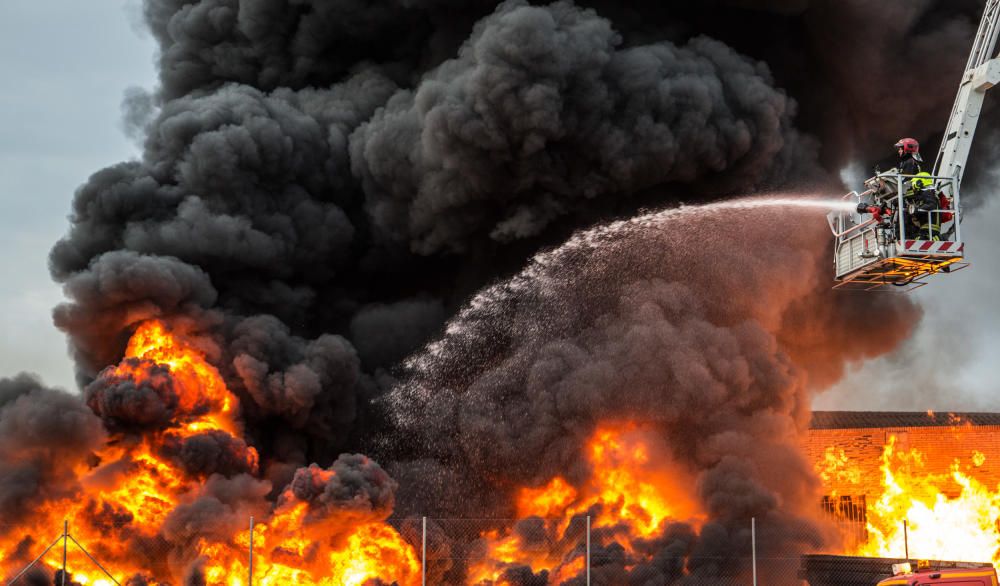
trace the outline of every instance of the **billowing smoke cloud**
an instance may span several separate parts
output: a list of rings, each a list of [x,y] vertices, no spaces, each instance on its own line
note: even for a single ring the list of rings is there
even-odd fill
[[[128,374],[118,375],[113,368],[85,388],[86,402],[93,412],[102,418],[107,426],[113,429],[144,428],[163,429],[172,423],[179,414],[180,398],[175,387],[176,383],[168,367],[145,359],[128,358],[122,362],[130,368]]]
[[[34,507],[43,504],[46,499],[73,493],[76,488],[73,467],[85,461],[92,450],[103,444],[106,434],[99,419],[74,396],[62,391],[46,388],[34,377],[23,374],[13,378],[0,379],[0,463],[3,481],[0,485],[0,511],[9,524],[31,513]]]
[[[327,512],[326,490],[366,497],[377,514],[480,514],[510,509],[510,487],[496,478],[533,486],[560,469],[581,483],[590,473],[578,460],[582,442],[606,418],[652,419],[677,460],[699,477],[698,494],[714,524],[697,534],[684,525],[662,536],[663,576],[673,576],[691,551],[717,551],[744,537],[733,524],[751,513],[777,518],[791,550],[815,541],[817,533],[799,515],[810,501],[810,472],[791,446],[807,415],[808,390],[835,382],[847,361],[889,350],[916,319],[912,305],[894,298],[863,301],[827,293],[826,234],[800,217],[726,216],[719,227],[648,224],[611,239],[615,245],[563,249],[537,275],[493,287],[459,312],[472,293],[515,274],[539,250],[563,242],[576,229],[640,210],[796,185],[841,190],[830,182],[847,162],[876,159],[900,135],[915,135],[932,146],[952,99],[952,85],[931,82],[958,77],[979,8],[977,2],[773,0],[625,4],[600,0],[532,5],[526,2],[145,0],[145,19],[160,44],[160,88],[131,96],[130,123],[146,132],[142,159],[102,169],[75,193],[69,233],[51,251],[53,278],[64,284],[68,301],[55,310],[55,323],[68,334],[86,406],[17,378],[42,407],[61,396],[62,412],[80,413],[80,437],[66,449],[79,461],[110,432],[115,439],[163,430],[181,407],[169,383],[152,376],[137,384],[106,369],[121,360],[130,333],[155,317],[193,338],[239,399],[243,438],[211,433],[171,439],[161,453],[207,484],[187,499],[158,538],[179,548],[214,519],[228,529],[239,515],[278,505],[291,494]],[[19,502],[56,472],[22,456],[3,461],[21,480],[6,487],[0,509]],[[381,488],[351,493],[346,487],[296,493],[330,465]],[[198,561],[176,555],[174,575],[204,580]],[[445,336],[404,372],[399,361],[442,333]],[[396,480],[343,452],[376,455]],[[863,330],[871,347],[831,343]]]
[[[976,0],[942,1],[938,0],[873,2],[862,0],[720,0],[698,3],[621,3],[596,0],[592,3],[624,32],[626,42],[645,42],[651,38],[686,38],[703,33],[723,41],[738,51],[768,63],[779,86],[786,89],[800,106],[795,126],[820,139],[820,163],[833,172],[852,162],[860,162],[868,171],[877,160],[885,170],[894,163],[890,145],[902,136],[912,136],[921,141],[926,160],[934,158],[984,5]],[[972,157],[976,161],[990,160],[991,124],[982,124]],[[988,169],[974,164],[970,169],[970,178],[982,176]],[[995,120],[996,114],[988,107],[988,119]]]
[[[47,388],[31,375],[22,374],[12,378],[0,378],[0,501],[0,514],[5,520],[0,527],[0,535],[7,535],[53,500],[79,497],[81,492],[76,470],[86,467],[93,452],[105,443],[107,436],[100,419],[75,396],[64,391]],[[12,563],[28,564],[48,543],[43,543],[49,536],[25,536],[12,551],[5,551],[5,557]],[[34,583],[53,583],[42,570],[27,578]]]
[[[454,503],[457,517],[473,516],[483,508],[514,516],[512,489],[541,485],[565,473],[580,487],[596,472],[586,466],[586,441],[603,422],[638,421],[658,431],[681,470],[692,471],[698,498],[710,521],[685,551],[694,559],[730,559],[720,567],[736,566],[745,548],[747,518],[756,517],[769,528],[768,546],[787,553],[819,544],[823,532],[808,523],[817,505],[811,464],[799,454],[797,437],[808,423],[810,390],[839,376],[844,363],[884,352],[909,333],[914,307],[900,298],[845,295],[828,290],[822,221],[802,213],[738,209],[665,212],[575,236],[566,246],[538,256],[520,276],[482,292],[449,324],[445,336],[408,362],[407,381],[386,399],[412,451],[414,437],[422,438],[412,464],[397,462],[402,506],[433,507],[436,502]],[[863,330],[867,334],[813,361],[796,358],[812,350],[814,331],[836,340]],[[708,580],[721,565],[706,562],[704,568],[690,567],[692,579]],[[885,327],[878,334],[864,325],[875,314]],[[831,308],[805,314],[801,307]],[[436,470],[426,462],[447,462]],[[624,573],[625,558],[615,566]]]
[[[373,373],[392,365],[432,335],[463,297],[523,260],[525,252],[609,211],[650,202],[652,189],[700,196],[746,190],[795,177],[818,177],[809,141],[792,128],[795,103],[775,86],[768,68],[707,37],[626,47],[612,23],[595,12],[565,2],[537,8],[520,2],[505,3],[470,29],[456,56],[423,72],[411,90],[394,60],[342,70],[331,62],[315,63],[303,54],[320,50],[291,40],[283,57],[272,35],[312,39],[307,31],[349,8],[341,5],[325,16],[278,3],[261,3],[252,8],[212,2],[189,5],[149,2],[149,22],[164,45],[160,112],[149,125],[143,160],[100,171],[76,194],[71,232],[52,250],[53,276],[64,282],[70,302],[56,309],[56,323],[69,333],[83,386],[120,357],[129,332],[144,319],[184,320],[214,341],[223,375],[242,399],[250,433],[265,459],[304,465],[360,446],[372,420],[368,399],[379,392]],[[379,35],[399,15],[376,13],[353,36]],[[298,14],[297,31],[263,30],[258,10],[290,25]],[[292,429],[266,433],[275,417]],[[145,404],[147,418],[169,407]]]
[[[712,174],[711,188],[724,191],[747,190],[785,176],[790,168],[808,172],[809,150],[789,126],[794,103],[774,87],[769,70],[711,39],[698,36],[681,48],[667,42],[626,48],[610,22],[566,2],[538,8],[520,2],[507,2],[479,24],[458,55],[427,75],[415,91],[398,94],[351,138],[351,161],[367,195],[367,206],[379,237],[405,240],[413,250],[426,254],[442,250],[462,251],[473,237],[501,242],[535,236],[555,220],[615,193],[619,198],[664,183],[690,184]]]
[[[309,503],[306,524],[311,516],[324,519],[330,516],[345,517],[344,529],[349,531],[355,524],[386,519],[393,509],[396,484],[377,463],[360,454],[344,454],[339,457],[329,470],[324,470],[315,465],[298,470],[283,497],[283,501],[299,501]]]
[[[213,474],[221,474],[228,477],[236,474],[257,472],[256,455],[251,455],[245,442],[241,439],[216,430],[212,430],[185,437],[174,435],[165,435],[161,453],[169,461],[173,461],[190,476],[209,476]]]

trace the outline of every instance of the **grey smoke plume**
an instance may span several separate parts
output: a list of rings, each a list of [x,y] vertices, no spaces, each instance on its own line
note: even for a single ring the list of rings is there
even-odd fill
[[[230,477],[243,473],[257,473],[256,456],[251,456],[244,441],[227,433],[216,430],[212,430],[185,437],[172,434],[164,435],[160,453],[169,461],[175,462],[188,476],[209,476],[216,474]]]
[[[509,1],[477,23],[452,59],[400,76],[406,62],[367,63],[343,70],[333,58],[315,62],[309,57],[335,50],[308,32],[357,7],[335,3],[313,11],[272,1],[239,8],[232,2],[179,3],[150,1],[145,11],[164,49],[159,113],[149,124],[143,160],[99,171],[76,193],[70,233],[51,252],[53,275],[65,284],[69,302],[56,309],[56,323],[69,334],[82,386],[119,359],[129,332],[144,319],[182,320],[217,346],[218,366],[242,400],[251,438],[265,464],[328,462],[342,451],[364,446],[377,417],[368,400],[380,390],[373,376],[428,340],[464,296],[519,264],[533,248],[564,235],[572,226],[651,201],[671,201],[671,190],[702,197],[817,174],[809,140],[792,127],[795,103],[774,85],[768,67],[707,38],[627,46],[611,21],[566,2],[540,7]],[[365,42],[397,27],[397,9],[376,10],[347,38]],[[398,10],[435,15],[446,7],[412,7]],[[267,431],[274,417],[290,424],[291,430]],[[356,346],[368,371],[359,370]]]
[[[103,444],[106,436],[99,419],[74,396],[62,391],[46,388],[33,376],[21,374],[16,377],[0,379],[0,465],[4,470],[3,481],[0,485],[0,512],[12,521],[30,513],[33,507],[41,504],[54,493],[72,493],[75,486],[71,465],[86,458],[92,450]]]
[[[118,376],[110,369],[87,387],[84,391],[88,405],[93,412],[102,418],[106,426],[113,429],[145,428],[164,429],[178,418],[179,396],[168,367],[149,360],[129,358],[122,363],[138,371],[139,375]]]
[[[489,17],[479,22],[455,59],[446,62],[426,76],[414,92],[399,93],[351,138],[352,165],[367,195],[367,206],[379,238],[402,241],[423,255],[442,250],[463,251],[472,237],[502,242],[536,236],[557,219],[611,195],[623,197],[663,183],[696,184],[691,190],[749,191],[762,184],[786,179],[790,168],[803,175],[812,170],[812,144],[801,139],[790,126],[795,104],[774,87],[769,70],[714,40],[698,36],[680,48],[668,42],[626,48],[610,22],[566,2],[535,8],[524,2],[505,2]],[[713,180],[697,186],[707,174]]]
[[[734,524],[751,511],[776,517],[792,538],[772,542],[795,550],[817,537],[797,513],[809,499],[809,472],[791,447],[806,415],[807,390],[836,381],[847,361],[889,350],[916,315],[909,303],[829,295],[824,232],[750,213],[680,240],[633,232],[610,248],[559,252],[559,274],[502,284],[465,305],[469,296],[514,274],[536,251],[563,242],[574,230],[650,207],[697,202],[788,185],[835,188],[830,179],[846,162],[879,158],[900,135],[916,135],[930,152],[952,99],[953,86],[929,81],[958,77],[979,8],[975,1],[710,0],[705,2],[503,2],[307,0],[145,0],[144,17],[160,45],[160,88],[128,99],[129,124],[145,131],[143,158],[98,171],[75,193],[69,232],[51,251],[51,271],[69,299],[54,311],[56,324],[67,332],[87,404],[102,420],[73,450],[105,438],[161,430],[176,408],[168,385],[110,384],[100,373],[120,360],[128,336],[143,321],[155,317],[194,336],[240,401],[245,438],[209,435],[163,448],[211,486],[189,500],[160,539],[186,539],[251,509],[277,504],[289,485],[355,451],[376,455],[399,483],[396,510],[431,515],[510,510],[510,490],[493,485],[495,478],[531,485],[564,468],[578,482],[589,474],[574,459],[593,424],[603,417],[650,417],[670,441],[678,459],[700,474],[699,494],[714,521],[699,534],[677,526],[662,535],[658,571],[673,577],[685,556],[745,540]],[[20,487],[46,485],[46,469],[16,461]],[[872,346],[840,353],[847,323],[863,329]],[[440,342],[400,374],[399,361],[442,333],[447,318],[457,313]],[[740,450],[750,437],[779,455],[772,465]],[[394,409],[376,400],[401,379]],[[384,516],[392,505],[376,491],[373,510]],[[197,562],[171,572],[199,581]],[[401,430],[425,439],[414,446],[398,442]],[[872,314],[904,325],[870,328]],[[246,466],[250,446],[259,454],[259,467]],[[385,488],[378,474],[360,475]],[[77,402],[65,411],[91,413]],[[404,389],[433,388],[428,397]],[[36,391],[43,406],[52,392]]]
[[[345,518],[345,530],[365,521],[386,519],[393,508],[395,491],[397,486],[394,480],[375,462],[361,454],[342,454],[326,472],[316,465],[298,469],[283,498],[307,502],[309,506],[306,522],[313,517],[323,520],[332,516]]]
[[[595,472],[586,465],[586,442],[602,422],[632,421],[654,428],[668,446],[670,459],[694,476],[697,497],[709,520],[685,547],[691,583],[716,577],[721,567],[737,568],[748,538],[747,519],[757,517],[769,528],[768,547],[788,553],[819,545],[823,532],[810,522],[818,502],[811,465],[798,450],[798,437],[808,423],[810,391],[841,374],[829,370],[886,351],[908,335],[915,308],[903,298],[846,295],[828,290],[822,221],[802,213],[708,206],[651,215],[576,235],[567,245],[538,256],[523,273],[478,295],[448,324],[445,336],[407,362],[406,381],[386,399],[408,445],[420,438],[414,465],[421,473],[407,473],[407,462],[396,462],[400,478],[414,479],[431,474],[448,480],[401,485],[400,506],[432,507],[435,502],[453,503],[458,517],[474,516],[478,510],[494,510],[499,518],[514,514],[512,489],[546,484],[554,476],[568,475],[570,482],[582,487]],[[834,340],[861,331],[867,334],[818,359],[800,359],[812,349],[814,331]],[[878,315],[881,334],[864,325]],[[833,307],[805,315],[802,307]],[[624,574],[625,560],[608,564]],[[436,472],[426,461],[447,462]],[[669,538],[660,547],[675,547]]]
[[[5,520],[0,527],[0,532],[6,533],[17,528],[17,523],[29,518],[52,500],[75,497],[81,492],[75,469],[86,463],[93,451],[104,445],[107,436],[100,419],[75,396],[64,391],[47,388],[35,377],[20,373],[17,377],[0,379],[0,494],[0,514]],[[4,553],[11,562],[21,560],[25,566],[32,558],[31,548],[39,546],[32,541],[16,551]]]

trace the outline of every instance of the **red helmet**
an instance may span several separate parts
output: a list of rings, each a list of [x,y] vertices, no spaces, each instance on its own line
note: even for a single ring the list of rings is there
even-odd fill
[[[915,154],[919,152],[919,145],[918,141],[912,138],[901,138],[894,146],[897,150],[902,149],[903,153],[910,154]]]

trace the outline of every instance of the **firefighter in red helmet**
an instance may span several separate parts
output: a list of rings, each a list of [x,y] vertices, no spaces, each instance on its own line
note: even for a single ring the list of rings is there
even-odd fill
[[[932,187],[933,183],[929,174],[923,170],[923,161],[920,155],[918,141],[912,138],[901,138],[894,146],[897,150],[899,158],[898,170],[900,174],[908,176],[917,176],[903,179],[904,227],[907,237],[915,238],[936,239],[922,234],[928,231],[927,220],[922,213],[934,209],[937,203]]]
[[[902,138],[894,145],[897,150],[899,158],[898,171],[904,175],[916,175],[923,170],[923,161],[919,152],[919,145],[918,141],[912,138]]]

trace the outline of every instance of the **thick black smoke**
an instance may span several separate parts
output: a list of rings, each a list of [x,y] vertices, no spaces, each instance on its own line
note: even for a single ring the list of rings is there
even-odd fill
[[[127,429],[165,429],[181,414],[178,409],[180,400],[175,381],[168,367],[145,359],[128,358],[122,362],[136,373],[118,377],[111,367],[83,390],[89,408],[102,419],[107,427],[114,430]]]
[[[51,251],[51,271],[69,299],[55,310],[55,323],[67,333],[87,403],[114,435],[161,428],[176,408],[168,385],[106,384],[99,373],[120,360],[129,335],[143,321],[155,317],[196,337],[240,401],[247,442],[261,457],[254,477],[243,446],[211,435],[163,448],[196,474],[232,481],[216,505],[189,508],[232,519],[265,496],[272,502],[312,463],[328,468],[343,452],[376,454],[401,484],[397,508],[422,514],[510,505],[485,476],[534,483],[561,466],[570,466],[587,431],[599,416],[662,413],[657,420],[690,466],[706,474],[699,490],[729,539],[729,521],[752,511],[777,511],[768,498],[804,499],[808,474],[789,452],[790,480],[784,488],[760,484],[768,475],[734,445],[754,437],[784,455],[807,409],[806,386],[824,386],[839,377],[844,361],[888,349],[896,341],[864,328],[879,343],[854,356],[839,354],[847,320],[914,310],[905,302],[825,296],[830,275],[820,259],[826,236],[769,223],[750,262],[731,258],[749,243],[719,237],[746,225],[734,216],[723,230],[690,233],[690,255],[668,246],[655,267],[625,251],[641,270],[615,283],[600,275],[623,270],[617,259],[569,264],[590,286],[516,292],[464,311],[458,323],[475,323],[473,334],[450,332],[441,343],[447,358],[402,376],[439,391],[406,419],[377,400],[399,380],[399,361],[435,337],[471,294],[516,272],[537,250],[563,242],[574,230],[640,210],[792,186],[842,190],[832,179],[850,161],[873,162],[901,135],[917,136],[930,156],[949,108],[981,6],[976,1],[710,0],[703,2],[504,2],[308,0],[145,0],[145,17],[160,46],[160,87],[129,99],[128,119],[146,135],[142,158],[97,171],[75,194],[68,233]],[[400,429],[436,428],[458,412],[450,448],[433,439],[408,447],[395,441]],[[543,382],[581,395],[570,408],[529,392]],[[43,471],[18,461],[19,486],[46,485]],[[619,366],[640,394],[621,412]],[[715,409],[720,416],[706,423],[681,421],[690,409]],[[456,461],[484,476],[467,482]],[[467,413],[463,397],[470,392],[482,399]],[[720,438],[700,448],[695,431]],[[434,484],[418,499],[416,479]],[[576,434],[557,435],[561,420]],[[744,474],[749,486],[727,481]]]
[[[401,481],[399,510],[405,515],[448,502],[448,515],[464,518],[486,509],[501,518],[515,515],[513,492],[525,486],[541,486],[557,475],[582,488],[595,473],[587,462],[588,441],[602,423],[628,421],[652,428],[667,446],[664,457],[693,477],[693,490],[709,521],[683,550],[692,583],[702,583],[738,566],[748,547],[750,517],[765,527],[767,548],[787,554],[822,544],[822,531],[810,522],[818,499],[812,466],[798,450],[798,437],[808,423],[811,390],[838,377],[845,363],[885,352],[908,334],[914,307],[903,299],[846,296],[828,289],[824,224],[811,213],[739,209],[711,211],[707,208],[663,213],[577,235],[566,245],[536,258],[521,275],[483,291],[450,323],[444,337],[407,362],[406,381],[386,398],[408,446],[416,445],[414,462],[398,461],[392,470]],[[802,360],[799,355],[810,352],[815,330],[831,340],[852,337],[823,360]],[[675,540],[647,545],[651,558],[668,557]],[[603,570],[625,576],[626,557]],[[866,327],[871,310],[879,316],[879,328]],[[803,315],[803,306],[833,308]],[[633,576],[637,578],[652,570],[642,567]],[[609,575],[610,583],[632,583]]]
[[[79,498],[83,490],[79,484],[78,471],[86,468],[93,452],[104,445],[107,435],[100,419],[81,402],[78,396],[43,386],[37,378],[22,373],[14,378],[0,378],[0,495],[0,515],[4,520],[0,527],[0,535],[7,536],[44,507],[51,500]],[[26,535],[13,551],[5,551],[5,563],[26,565],[48,545],[45,541],[51,538],[47,535]],[[41,573],[27,577],[31,583],[53,583]]]
[[[775,88],[768,67],[741,56],[718,41],[699,36],[678,47],[669,42],[627,47],[608,21],[566,2],[540,8],[510,1],[478,24],[458,55],[424,77],[415,91],[399,93],[352,137],[351,163],[366,193],[367,207],[379,239],[400,241],[423,255],[445,250],[460,252],[480,241],[504,242],[538,236],[554,221],[614,195],[624,197],[663,184],[695,184],[690,190],[746,191],[785,178],[792,169],[801,174],[811,171],[811,144],[804,144],[790,125],[795,104]],[[709,174],[713,180],[698,185]]]
[[[566,2],[539,7],[507,2],[467,30],[454,58],[422,65],[391,59],[375,64],[382,52],[361,48],[398,26],[396,10],[376,11],[349,36],[329,46],[309,46],[315,28],[359,7],[332,4],[321,9],[280,3],[147,3],[148,18],[163,47],[159,113],[149,122],[143,159],[97,172],[76,194],[70,232],[51,252],[53,276],[64,282],[70,302],[56,309],[56,321],[70,336],[81,384],[88,386],[101,369],[118,361],[130,331],[144,319],[182,320],[216,340],[217,362],[243,403],[252,439],[282,486],[293,467],[331,459],[344,450],[361,447],[379,416],[369,410],[369,399],[379,392],[374,376],[431,337],[464,296],[523,261],[525,254],[581,223],[652,201],[666,203],[671,191],[697,194],[741,191],[795,177],[817,176],[809,140],[793,129],[794,102],[774,84],[768,67],[705,37],[628,46],[609,19]],[[348,37],[369,60],[340,66]],[[434,19],[443,6],[399,8]],[[147,420],[171,409],[147,401],[142,405]],[[112,409],[110,390],[91,402]],[[449,33],[423,38],[436,49]]]
[[[573,228],[646,205],[750,191],[793,181],[816,183],[856,155],[877,152],[866,132],[913,112],[946,111],[951,93],[926,83],[901,105],[889,96],[854,98],[845,89],[896,86],[858,83],[860,76],[911,78],[904,58],[892,68],[885,61],[901,46],[918,59],[922,80],[961,66],[972,7],[936,18],[939,9],[928,3],[884,3],[877,7],[812,1],[775,11],[766,3],[663,7],[501,4],[410,3],[363,9],[358,3],[212,2],[148,2],[145,11],[163,52],[157,115],[148,122],[143,159],[97,172],[76,194],[70,233],[52,249],[52,270],[72,301],[56,310],[56,323],[69,333],[82,386],[119,358],[131,328],[148,317],[192,320],[216,338],[226,378],[243,397],[250,420],[283,419],[296,431],[255,438],[262,454],[301,465],[359,447],[377,416],[368,412],[368,398],[379,392],[371,377],[429,339],[468,294],[520,265],[537,247],[557,242]],[[868,43],[847,42],[850,22],[872,22],[874,10],[885,11],[887,26]],[[867,69],[845,65],[872,46],[885,48]],[[916,113],[878,141],[915,131]],[[854,126],[858,149],[839,140],[835,133]],[[756,26],[730,26],[717,10],[747,19]],[[829,98],[838,106],[832,115],[815,104]],[[839,151],[816,156],[816,147],[837,143]]]
[[[65,392],[44,387],[36,378],[22,374],[14,378],[0,379],[0,479],[0,514],[6,519],[5,524],[15,523],[26,516],[49,499],[63,498],[74,493],[78,489],[74,467],[85,461],[92,451],[102,446],[107,436],[99,418],[80,402],[78,397]]]
[[[334,517],[343,520],[342,529],[349,532],[364,522],[385,520],[392,511],[397,484],[377,463],[360,454],[344,454],[339,457],[327,472],[316,465],[298,469],[281,501],[295,500],[308,503],[310,508],[304,519],[306,526],[311,519],[324,520]],[[327,535],[323,538],[340,539],[345,535]]]
[[[933,161],[984,5],[980,0],[934,0],[871,2],[864,0],[710,0],[706,2],[624,3],[596,0],[592,3],[621,28],[632,42],[660,37],[681,38],[704,34],[717,38],[740,52],[768,63],[777,81],[800,105],[795,126],[820,140],[822,166],[834,173],[850,162],[861,163],[868,171],[877,159],[884,170],[893,165],[891,144],[900,137],[913,136],[922,142],[925,159]],[[974,148],[973,160],[990,160],[991,140],[983,135]],[[973,162],[970,177],[982,176],[988,169]],[[996,134],[984,120],[979,130],[991,137]]]

